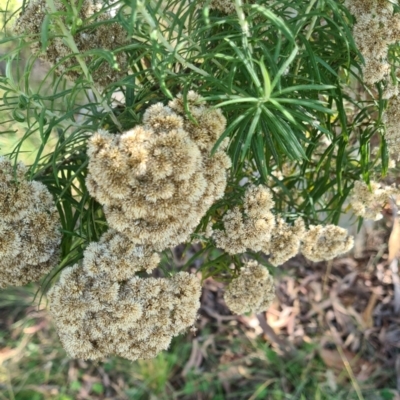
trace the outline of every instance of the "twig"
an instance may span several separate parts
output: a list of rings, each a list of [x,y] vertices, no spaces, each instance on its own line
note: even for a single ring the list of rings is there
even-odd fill
[[[327,264],[327,268],[325,274],[323,282],[323,287],[322,292],[325,293],[327,288],[329,276],[331,273],[333,262],[333,260],[329,260]]]
[[[341,348],[341,347],[336,344],[336,347],[342,359],[342,361],[351,380],[353,386],[357,394],[359,400],[364,400],[361,390],[352,370],[351,366],[347,358],[343,352]]]
[[[283,340],[278,337],[272,328],[267,322],[264,313],[259,313],[261,314],[257,314],[257,318],[262,329],[264,333],[270,340],[278,345],[281,351],[282,351],[287,355],[288,355],[294,352],[294,348],[291,344],[290,342],[286,341]]]

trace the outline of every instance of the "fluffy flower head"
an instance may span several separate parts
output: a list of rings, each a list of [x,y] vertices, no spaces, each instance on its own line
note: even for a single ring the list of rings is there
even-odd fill
[[[34,181],[27,181],[24,176],[26,172],[26,167],[19,163],[15,171],[10,161],[0,156],[0,287],[15,285],[19,286],[38,280],[58,263],[59,257],[59,247],[61,236],[59,216],[52,197],[48,190],[42,183]]]
[[[300,218],[295,221],[294,225],[289,225],[281,218],[277,218],[276,223],[273,229],[270,241],[264,244],[262,251],[266,254],[270,254],[269,262],[272,264],[277,266],[282,264],[299,253],[302,237],[304,236],[305,228],[304,221]]]
[[[273,278],[269,273],[267,269],[253,260],[246,263],[240,272],[240,275],[231,282],[226,289],[224,298],[227,305],[235,314],[243,314],[248,312],[257,313],[264,311],[269,308],[275,296],[275,290]]]
[[[103,236],[98,244],[91,244],[84,254],[83,264],[64,269],[58,282],[49,293],[50,307],[60,339],[70,357],[85,359],[100,359],[113,354],[132,360],[155,357],[160,351],[167,349],[172,338],[194,324],[197,316],[201,286],[199,280],[193,275],[183,272],[177,274],[171,278],[149,278],[136,276],[136,272],[153,269],[159,260],[157,255],[140,251],[115,232],[108,232]]]
[[[195,107],[191,109],[198,119],[199,127],[190,122],[179,105],[179,97],[171,108],[160,103],[152,106],[145,112],[143,120],[144,124],[122,134],[113,135],[105,131],[99,131],[89,140],[88,153],[90,160],[88,177],[86,182],[90,194],[102,204],[110,227],[129,236],[137,244],[148,245],[159,251],[186,241],[210,206],[218,199],[222,197],[226,186],[226,171],[230,166],[230,159],[222,149],[211,157],[209,151],[225,127],[225,120],[220,112],[215,113],[202,105],[200,110]],[[189,92],[189,96],[201,98],[193,92]]]
[[[367,84],[373,84],[387,78],[390,72],[390,65],[387,61],[388,51],[388,46],[395,43],[400,40],[400,18],[398,14],[393,14],[393,4],[387,0],[346,0],[345,5],[356,18],[356,22],[353,32],[353,36],[356,43],[365,60],[365,65],[363,68],[364,79]]]
[[[350,202],[355,214],[364,218],[376,221],[383,217],[382,213],[381,213],[386,203],[390,202],[390,197],[398,194],[398,190],[395,187],[389,186],[384,187],[380,184],[376,182],[371,182],[371,191],[365,182],[361,181],[356,181],[351,195]]]
[[[249,249],[253,251],[260,251],[264,243],[269,242],[275,223],[274,216],[271,211],[273,204],[271,192],[266,187],[251,185],[246,190],[244,200],[243,208],[235,207],[224,215],[223,220],[224,230],[215,230],[213,236],[217,246],[232,254],[242,253]]]
[[[326,260],[330,260],[351,250],[354,244],[354,238],[348,234],[346,229],[333,225],[322,226],[322,225],[313,226],[311,225],[308,231],[303,235],[301,250],[304,256],[311,260],[316,262]]]
[[[78,64],[76,57],[71,57],[72,51],[55,31],[50,32],[48,44],[45,53],[41,51],[42,44],[36,40],[41,34],[42,24],[48,12],[46,5],[46,0],[31,0],[17,20],[14,29],[17,34],[28,34],[28,39],[32,39],[31,50],[43,60],[57,66],[55,71],[59,74],[63,73],[72,80],[78,79],[83,73],[75,68]],[[84,23],[74,35],[74,40],[80,54],[95,49],[114,50],[128,43],[128,38],[125,31],[119,23],[105,23],[113,17],[108,11],[101,11],[100,3],[95,0],[83,0],[78,16]],[[100,87],[104,87],[111,83],[124,77],[128,71],[128,60],[126,54],[122,52],[114,52],[119,69],[113,69],[108,62],[104,61],[92,73],[94,82]],[[54,4],[57,11],[66,13],[67,9],[60,0],[54,0]],[[91,58],[86,56],[85,61],[90,64]],[[94,29],[90,26],[95,23],[100,23]],[[64,24],[68,26],[63,16]]]

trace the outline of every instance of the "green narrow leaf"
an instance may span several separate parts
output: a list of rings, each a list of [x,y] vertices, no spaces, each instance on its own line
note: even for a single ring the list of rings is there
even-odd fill
[[[252,139],[255,131],[258,125],[262,110],[261,107],[258,107],[254,117],[252,121],[248,132],[247,133],[246,139],[241,152],[241,162],[243,162],[244,158],[245,158]]]
[[[384,178],[387,174],[389,163],[389,159],[390,159],[387,145],[386,141],[383,139],[381,139],[380,147],[381,153],[382,171],[382,175]]]
[[[272,91],[270,77],[268,71],[265,66],[263,59],[263,57],[260,62],[260,67],[263,78],[264,86],[264,98],[266,102],[270,97],[271,91]]]
[[[338,191],[340,195],[343,195],[343,181],[342,183],[343,170],[345,163],[345,158],[346,142],[345,138],[341,136],[339,141],[338,144],[338,148],[336,162],[336,174]]]
[[[269,123],[268,125],[271,129],[271,133],[272,132],[276,140],[280,142],[286,153],[289,158],[293,159],[299,159],[306,158],[306,156],[303,148],[299,142],[298,139],[288,124],[281,118],[276,114],[274,114],[264,106],[262,106],[263,113],[266,117]]]
[[[298,53],[299,49],[299,48],[296,44],[294,48],[291,52],[289,56],[285,62],[282,65],[275,76],[271,84],[271,89],[272,91],[280,80],[282,76],[293,61]]]
[[[48,37],[50,20],[50,16],[47,14],[46,14],[43,20],[43,22],[41,28],[41,33],[40,37],[41,43],[41,48],[42,52],[45,52],[47,48],[48,41]]]
[[[261,118],[261,123],[263,134],[263,136],[265,139],[267,147],[276,163],[279,167],[281,166],[282,162],[281,163],[281,158],[272,139],[268,126],[265,120]],[[262,144],[261,148],[265,147],[264,146],[264,142],[262,140],[261,136],[259,137],[256,136],[257,140],[261,142],[262,142]]]
[[[251,144],[252,149],[257,167],[258,170],[261,176],[263,183],[266,183],[268,178],[267,160],[265,159],[264,145],[262,137],[262,133],[260,131],[255,134]]]
[[[291,86],[281,90],[274,93],[274,97],[280,96],[282,94],[290,93],[296,91],[301,91],[308,90],[306,91],[312,90],[319,91],[319,92],[330,89],[334,89],[337,87],[333,85],[313,84],[306,84],[304,85],[299,85]]]
[[[240,60],[242,61],[250,75],[252,79],[254,84],[257,88],[261,88],[261,83],[248,57],[246,57],[236,44],[228,38],[224,38],[225,41],[229,43],[239,57]]]
[[[336,106],[338,111],[340,123],[341,124],[342,132],[343,136],[346,141],[347,142],[349,138],[349,134],[347,128],[347,115],[343,105],[343,99],[342,92],[339,86],[339,84],[336,91],[337,97],[335,100]]]
[[[14,109],[12,115],[14,119],[18,122],[24,122],[26,118],[24,114],[17,109]]]
[[[225,138],[229,136],[244,119],[249,119],[249,117],[251,113],[251,109],[250,108],[247,112],[239,116],[227,127],[223,133],[218,139],[214,145],[211,151],[211,156],[214,155],[217,150],[219,146]],[[246,120],[245,124],[247,125],[248,122]]]
[[[126,107],[129,108],[133,106],[134,105],[135,95],[134,83],[134,79],[131,78],[130,81],[132,81],[128,84],[127,85],[126,89],[125,96]]]

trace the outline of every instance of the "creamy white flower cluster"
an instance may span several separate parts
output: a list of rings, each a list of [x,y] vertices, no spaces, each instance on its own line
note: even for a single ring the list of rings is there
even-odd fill
[[[214,156],[210,155],[211,149],[224,130],[226,121],[220,111],[209,109],[195,92],[188,92],[188,102],[191,113],[198,123],[193,123],[185,114],[182,96],[178,97],[165,106],[160,103],[152,106],[145,112],[142,125],[122,134],[114,134],[101,130],[90,138],[88,147],[89,171],[86,183],[90,194],[103,205],[106,218],[111,229],[103,235],[99,242],[90,244],[85,252],[82,264],[65,269],[58,284],[50,291],[51,309],[61,341],[70,356],[88,359],[98,359],[114,354],[133,360],[153,357],[168,346],[172,338],[194,324],[197,316],[201,286],[199,280],[193,275],[181,272],[170,278],[154,278],[142,275],[151,272],[160,263],[157,252],[187,240],[213,202],[223,196],[226,185],[227,171],[231,164],[223,146]]]
[[[275,288],[273,279],[266,268],[253,260],[247,262],[241,270],[239,276],[232,280],[231,282],[227,287],[224,295],[224,299],[227,305],[234,313],[243,314],[248,312],[255,313],[267,310],[275,297]]]
[[[303,219],[297,219],[292,226],[287,224],[279,215],[275,216],[271,211],[274,205],[271,193],[267,187],[250,185],[246,189],[242,206],[237,206],[232,210],[228,210],[222,219],[224,228],[212,230],[211,224],[207,230],[207,236],[213,237],[218,247],[223,249],[230,254],[244,253],[248,250],[256,252],[260,251],[270,256],[268,261],[274,265],[281,265],[299,252],[312,261],[330,260],[350,250],[353,246],[354,240],[345,229],[333,225],[321,226],[323,225],[311,226],[306,231]],[[238,277],[234,278],[227,288],[224,296],[227,306],[234,312],[240,314],[248,312],[256,313],[266,310],[270,305],[274,297],[274,282],[267,269],[260,265],[255,261],[250,261],[242,268]]]
[[[399,15],[393,13],[393,4],[388,0],[346,0],[345,5],[356,18],[356,23],[353,30],[354,39],[365,60],[365,65],[363,69],[364,78],[367,84],[373,84],[387,78],[390,72],[390,65],[387,59],[389,45],[396,43],[400,40],[400,19]]]
[[[200,96],[193,92],[189,92],[188,97],[189,107],[192,115],[198,122],[198,126],[185,115],[181,95],[166,106],[159,103],[148,108],[144,115],[143,124],[121,134],[112,134],[105,131],[99,131],[89,139],[89,174],[86,181],[89,192],[103,206],[106,217],[110,227],[126,235],[135,243],[150,246],[159,251],[186,241],[199,223],[201,219],[215,201],[223,197],[226,185],[227,169],[232,165],[222,145],[213,156],[209,156],[211,149],[225,128],[226,121],[220,110],[212,110],[204,105]]]
[[[42,52],[42,44],[39,40],[43,23],[48,11],[45,0],[31,0],[17,20],[14,29],[15,33],[26,35],[31,41],[31,49],[33,53],[43,60],[55,66],[57,74],[63,74],[72,80],[80,79],[82,71],[76,68],[78,62],[71,49],[57,32],[55,28],[47,34],[49,38],[45,52]],[[95,49],[109,50],[113,51],[129,43],[127,33],[119,23],[109,22],[112,18],[109,11],[101,10],[100,2],[89,0],[83,0],[76,18],[80,18],[82,24],[73,36],[77,49],[82,53]],[[104,60],[100,65],[93,70],[92,75],[94,82],[101,88],[126,76],[129,68],[127,55],[122,51],[114,53],[115,61],[118,66],[118,70]],[[54,0],[55,9],[59,12],[67,13],[67,7],[59,0]],[[92,56],[85,57],[85,63],[91,64]],[[66,18],[62,17],[65,26],[68,26]],[[96,27],[90,27],[96,23]]]
[[[195,276],[182,271],[171,278],[138,277],[137,272],[151,272],[159,264],[159,255],[150,249],[132,243],[128,238],[113,230],[108,230],[97,243],[91,243],[85,251],[82,265],[75,265],[64,270],[59,281],[50,291],[51,312],[55,320],[58,333],[63,346],[71,357],[85,359],[100,359],[113,354],[132,360],[156,357],[159,352],[168,348],[172,338],[194,324],[197,316],[201,288],[199,280]]]
[[[379,220],[383,217],[382,212],[385,205],[389,203],[391,198],[395,200],[400,193],[399,189],[394,186],[384,186],[378,182],[372,181],[370,182],[371,190],[364,181],[356,181],[350,198],[350,203],[355,214],[364,218],[375,221]]]
[[[289,225],[281,218],[272,214],[271,210],[274,205],[271,193],[267,187],[250,185],[246,190],[243,207],[236,207],[225,214],[223,218],[223,230],[214,230],[212,234],[217,246],[232,254],[242,253],[248,249],[252,251],[261,251],[270,256],[270,262],[275,265],[282,264],[294,256],[300,251],[310,260],[317,261],[330,260],[350,250],[353,246],[353,238],[349,236],[345,229],[332,225],[324,226],[312,226],[307,231],[301,218],[296,220],[294,225]]]
[[[19,163],[15,170],[10,160],[4,157],[0,157],[0,288],[10,285],[18,286],[39,280],[42,276],[50,271],[59,262],[59,247],[61,240],[61,228],[58,213],[51,194],[42,183],[35,181],[27,181],[25,177],[27,170],[23,164]]]

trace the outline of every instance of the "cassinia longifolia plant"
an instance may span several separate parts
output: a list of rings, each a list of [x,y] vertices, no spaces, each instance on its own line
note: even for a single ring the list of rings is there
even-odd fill
[[[313,262],[332,259],[352,249],[354,239],[338,225],[342,212],[353,212],[353,222],[381,218],[383,208],[400,193],[393,180],[400,151],[398,79],[400,27],[400,7],[392,0],[23,0],[19,3],[7,0],[0,5],[3,19],[0,88],[1,93],[0,220],[0,287],[39,281],[42,294],[46,294],[61,342],[71,357],[98,360],[113,354],[133,360],[152,357],[169,346],[171,339],[195,324],[200,303],[201,282],[209,276],[226,283],[225,304],[236,314],[266,311],[274,297],[273,269],[300,253]]]

